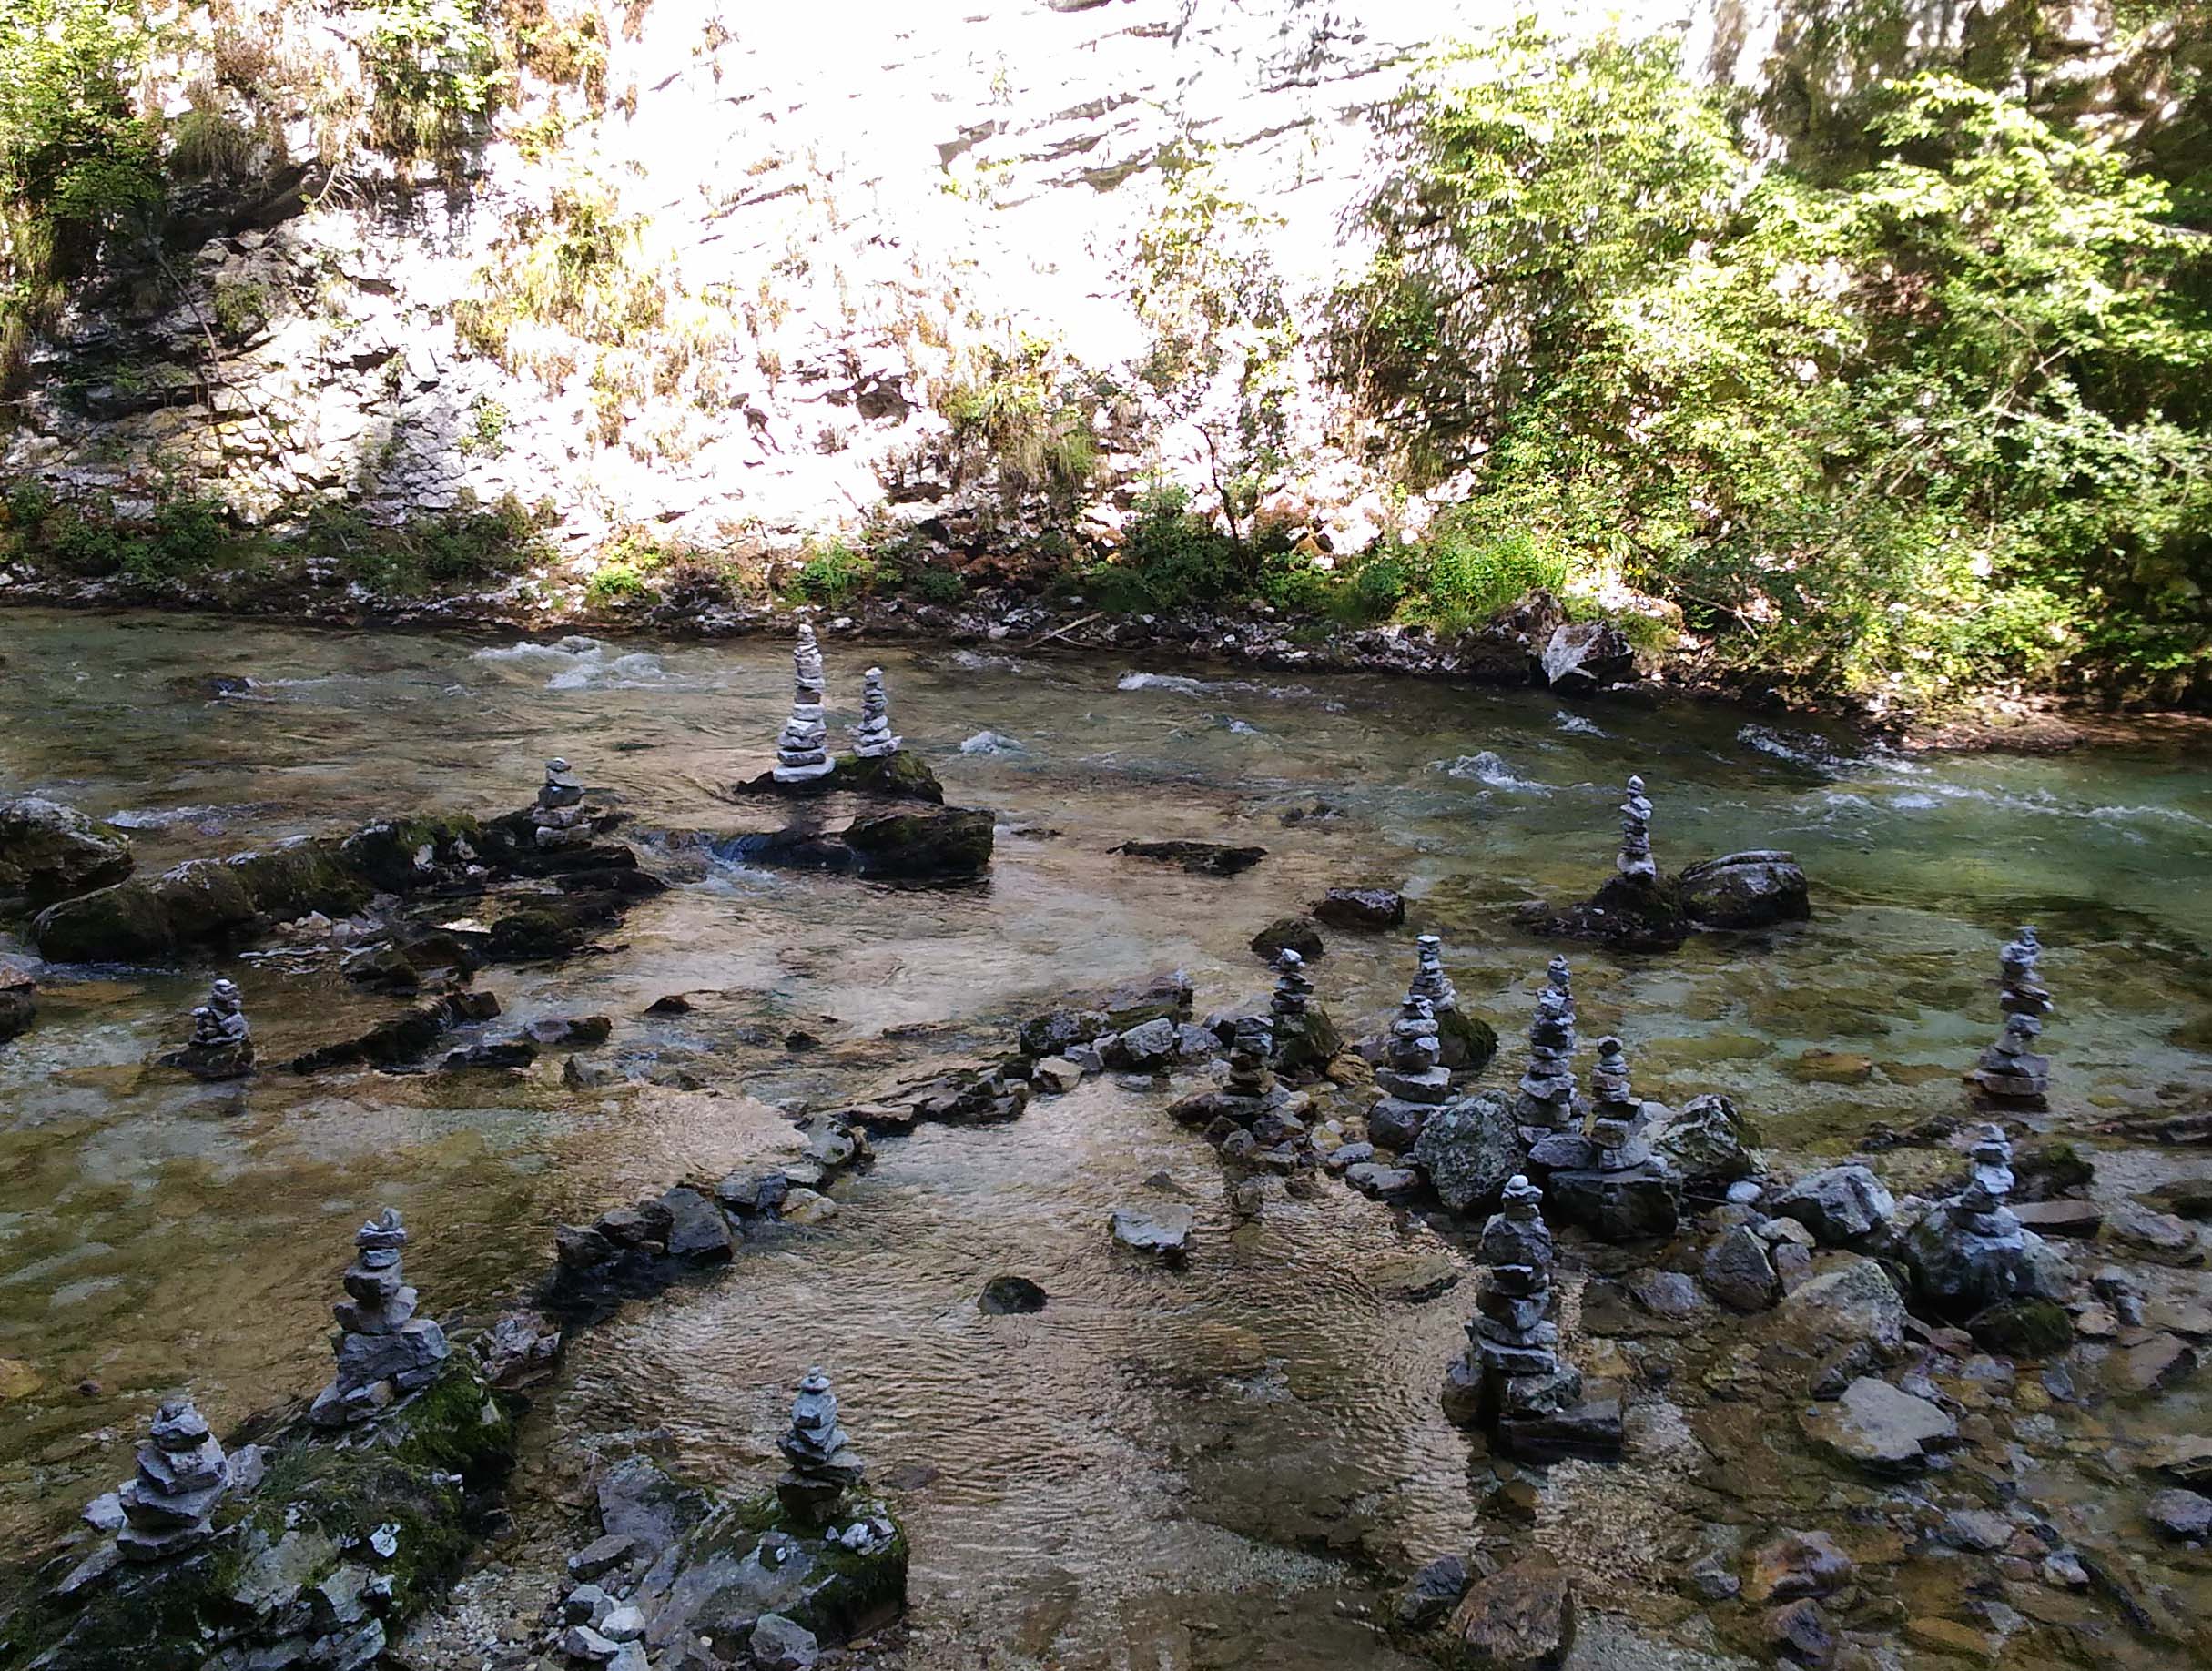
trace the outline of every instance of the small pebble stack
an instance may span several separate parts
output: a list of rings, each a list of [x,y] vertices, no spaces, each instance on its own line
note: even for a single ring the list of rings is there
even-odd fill
[[[149,1442],[136,1452],[137,1475],[124,1486],[118,1496],[126,1524],[117,1534],[117,1545],[126,1559],[149,1563],[205,1543],[212,1536],[211,1515],[229,1484],[229,1467],[222,1448],[188,1397],[164,1402],[151,1424]]]

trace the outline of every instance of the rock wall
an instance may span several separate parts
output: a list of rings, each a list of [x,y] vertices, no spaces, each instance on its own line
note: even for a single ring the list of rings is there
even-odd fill
[[[1132,299],[1132,253],[1180,190],[1162,159],[1202,157],[1223,249],[1237,270],[1268,273],[1297,322],[1359,252],[1345,211],[1376,166],[1370,116],[1434,42],[1507,20],[1504,0],[1376,0],[1355,8],[1304,0],[1037,0],[949,12],[845,0],[780,9],[719,0],[554,0],[553,15],[604,44],[604,69],[557,83],[527,68],[509,106],[455,167],[331,157],[317,129],[325,81],[350,62],[346,9],[285,8],[285,48],[310,68],[254,117],[265,148],[250,188],[207,192],[206,242],[85,294],[38,352],[0,471],[140,511],[166,493],[215,492],[246,521],[289,520],[317,499],[347,499],[382,521],[506,496],[551,507],[579,579],[610,543],[786,550],[819,534],[914,529],[943,549],[1018,549],[1053,524],[1109,545],[1143,482],[1174,480],[1207,497],[1215,474],[1190,399],[1166,398],[1139,375],[1153,346]],[[1653,5],[1619,19],[1626,29],[1682,24],[1689,64],[1759,88],[1777,135],[1803,134],[1862,81],[1930,57],[1957,57],[2021,7],[1868,8],[1852,30],[1816,8],[1700,1],[1686,19]],[[1295,341],[1287,350],[1289,445],[1271,487],[1276,505],[1341,551],[1421,521],[1421,507],[1395,503],[1357,423],[1330,400]],[[1089,431],[1074,481],[1009,463],[1002,438],[961,413],[1012,374],[1020,398]],[[206,69],[187,47],[149,91],[174,114],[209,96]]]

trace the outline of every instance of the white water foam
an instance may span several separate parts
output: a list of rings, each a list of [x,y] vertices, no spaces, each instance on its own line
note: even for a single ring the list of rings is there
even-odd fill
[[[1548,786],[1519,776],[1504,759],[1493,752],[1486,750],[1449,761],[1434,761],[1429,768],[1456,778],[1477,781],[1496,789],[1548,796],[1552,792]]]

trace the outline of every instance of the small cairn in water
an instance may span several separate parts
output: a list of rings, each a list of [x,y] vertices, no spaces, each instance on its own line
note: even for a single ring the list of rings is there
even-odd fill
[[[826,677],[822,657],[811,624],[800,623],[794,655],[795,694],[789,716],[779,738],[774,780],[785,784],[807,783],[829,774],[834,767],[827,750],[827,728],[824,716]]]
[[[1294,949],[1284,947],[1278,953],[1275,965],[1277,977],[1271,1000],[1271,1013],[1276,1023],[1301,1020],[1308,1012],[1315,987],[1304,970],[1304,958]]]
[[[2049,991],[2041,984],[2037,966],[2042,948],[2033,926],[2022,926],[2016,937],[2001,950],[2001,1007],[2005,1018],[2000,1037],[1983,1054],[1968,1080],[1984,1099],[2003,1105],[2037,1109],[2045,1106],[2050,1070],[2049,1058],[2034,1050],[2043,1030],[2043,1018],[2053,1008]]]
[[[1520,1081],[1515,1109],[1516,1120],[1533,1139],[1547,1132],[1573,1132],[1579,1127],[1582,1112],[1576,1089],[1572,1059],[1578,1048],[1575,1008],[1571,987],[1571,971],[1564,957],[1555,956],[1547,967],[1547,985],[1538,992],[1537,1010],[1529,1029],[1529,1064]]]
[[[1314,986],[1305,971],[1304,957],[1293,948],[1284,947],[1273,962],[1278,975],[1270,1002],[1270,1019],[1275,1050],[1273,1065],[1278,1073],[1304,1080],[1319,1074],[1344,1046],[1340,1033],[1323,1008],[1314,1001]]]
[[[563,758],[554,757],[545,762],[545,777],[531,810],[534,844],[543,851],[582,846],[589,841],[591,833],[582,804],[585,790],[572,778],[570,764]]]
[[[862,1483],[866,1468],[838,1421],[838,1403],[827,1373],[813,1367],[801,1381],[792,1409],[791,1426],[778,1444],[789,1465],[776,1484],[779,1501],[789,1518],[807,1527],[825,1525],[837,1515],[846,1492]]]
[[[206,1002],[192,1010],[192,1029],[187,1045],[162,1057],[164,1064],[176,1067],[200,1079],[212,1081],[241,1078],[253,1070],[256,1055],[238,987],[225,977],[213,981]]]
[[[1479,1069],[1496,1051],[1496,1038],[1486,1025],[1476,1020],[1460,1008],[1456,992],[1443,966],[1439,937],[1425,934],[1416,938],[1416,971],[1408,993],[1429,1000],[1437,1026],[1441,1065],[1449,1070]]]
[[[863,759],[885,758],[898,752],[904,739],[891,733],[888,714],[888,698],[880,668],[871,668],[866,671],[859,723],[851,731],[855,754]]]
[[[436,1321],[417,1316],[418,1291],[404,1282],[401,1256],[408,1236],[397,1210],[388,1207],[356,1232],[357,1256],[341,1279],[349,1298],[332,1306],[340,1329],[334,1342],[337,1368],[333,1381],[318,1394],[308,1413],[314,1425],[332,1428],[370,1417],[434,1379],[452,1349]]]
[[[188,1397],[164,1402],[150,1426],[149,1442],[137,1450],[135,1477],[120,1490],[119,1502],[125,1523],[117,1534],[117,1548],[127,1560],[150,1563],[205,1543],[213,1536],[211,1515],[229,1485],[229,1468],[224,1451]]]
[[[1644,782],[1640,775],[1631,775],[1627,782],[1627,795],[1619,809],[1621,815],[1621,842],[1616,866],[1620,876],[1649,883],[1656,881],[1659,875],[1651,847],[1649,827],[1653,806],[1646,795]]]
[[[1590,1077],[1592,1117],[1586,1146],[1591,1157],[1588,1165],[1552,1171],[1549,1181],[1555,1209],[1564,1220],[1583,1225],[1602,1239],[1616,1241],[1671,1235],[1679,1223],[1682,1187],[1680,1175],[1656,1156],[1645,1134],[1646,1105],[1633,1093],[1624,1046],[1618,1038],[1608,1035],[1598,1041],[1598,1059]],[[1532,1153],[1532,1161],[1556,1139],[1544,1139]]]
[[[1237,1018],[1227,1058],[1226,1095],[1252,1105],[1255,1113],[1278,1090],[1277,1081],[1270,1065],[1273,1051],[1273,1028],[1268,1017],[1253,1016]]]
[[[1961,1320],[2019,1298],[2055,1298],[2060,1274],[2040,1239],[2025,1229],[2006,1204],[2014,1182],[2012,1145],[2000,1126],[1984,1123],[1974,1135],[1968,1180],[1961,1190],[1935,1206],[1908,1234],[1904,1249],[1918,1300],[1938,1313]]]
[[[1386,1095],[1369,1112],[1367,1127],[1373,1142],[1401,1154],[1410,1151],[1435,1109],[1451,1099],[1450,1071],[1442,1066],[1439,1030],[1431,999],[1410,990],[1391,1027],[1385,1065],[1377,1069],[1375,1079]]]

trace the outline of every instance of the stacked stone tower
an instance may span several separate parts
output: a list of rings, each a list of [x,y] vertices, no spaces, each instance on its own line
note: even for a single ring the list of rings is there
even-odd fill
[[[337,1368],[333,1381],[318,1395],[308,1413],[316,1426],[335,1427],[367,1419],[433,1380],[452,1350],[436,1321],[417,1316],[418,1291],[404,1282],[401,1256],[408,1234],[396,1210],[388,1207],[356,1231],[356,1259],[341,1278],[348,1298],[332,1307],[340,1327],[334,1342]]]
[[[228,1463],[222,1448],[189,1398],[164,1402],[151,1424],[148,1443],[137,1450],[135,1476],[118,1494],[125,1523],[117,1534],[117,1545],[126,1559],[151,1563],[205,1543],[213,1535],[211,1515],[229,1484]]]
[[[865,673],[860,720],[851,732],[856,754],[864,759],[887,757],[899,751],[903,739],[891,733],[888,714],[888,697],[880,668],[870,668]]]
[[[2001,1036],[1983,1054],[1969,1080],[1984,1098],[2000,1104],[2030,1109],[2045,1107],[2050,1075],[2049,1058],[2034,1050],[2044,1028],[2043,1018],[2052,1010],[2051,994],[2041,983],[2037,967],[2042,947],[2032,926],[2022,926],[2016,937],[2003,947],[2000,963],[2000,1006],[2005,1017]]]
[[[838,1514],[846,1492],[862,1483],[866,1467],[838,1421],[838,1403],[827,1373],[814,1367],[802,1381],[792,1408],[791,1427],[778,1443],[788,1466],[776,1484],[777,1496],[788,1517],[807,1527],[824,1524]]]
[[[777,764],[772,772],[775,781],[789,784],[808,782],[827,775],[834,768],[827,749],[827,728],[824,714],[826,676],[821,654],[811,624],[800,623],[794,653],[794,697],[791,712],[778,741]]]
[[[1538,992],[1536,1014],[1529,1028],[1529,1063],[1520,1081],[1515,1109],[1516,1119],[1525,1131],[1534,1134],[1574,1130],[1579,1127],[1582,1110],[1575,1084],[1573,1059],[1578,1045],[1570,967],[1563,957],[1554,957],[1547,967],[1547,985]]]

